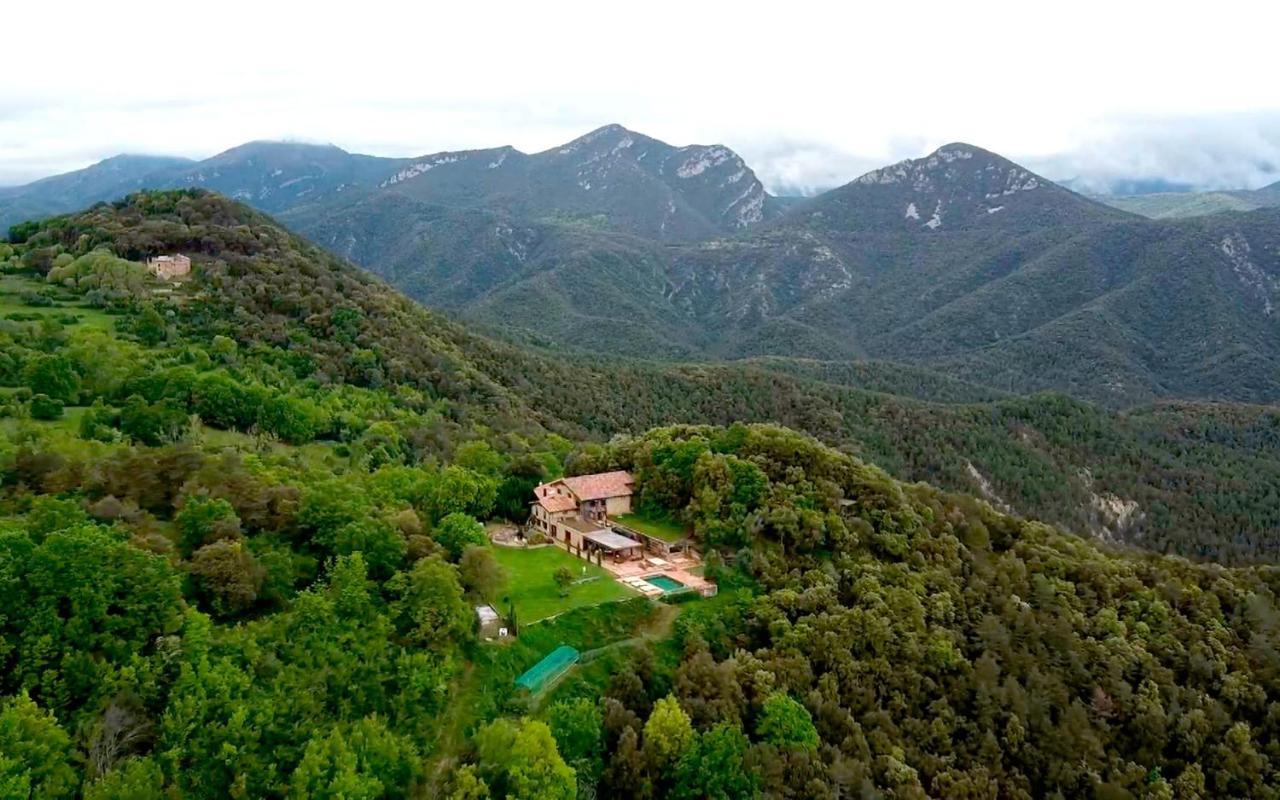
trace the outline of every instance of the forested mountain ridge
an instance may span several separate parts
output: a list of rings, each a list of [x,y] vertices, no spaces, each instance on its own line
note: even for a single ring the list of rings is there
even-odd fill
[[[18,229],[0,254],[0,787],[17,797],[554,798],[848,797],[853,791],[895,797],[1274,797],[1280,749],[1275,567],[1204,565],[1107,546],[995,510],[995,504],[1093,520],[1150,547],[1242,560],[1273,557],[1280,495],[1280,415],[1265,407],[1164,405],[1117,415],[1066,397],[983,398],[964,382],[794,362],[678,365],[564,356],[486,338],[417,306],[377,279],[296,237],[245,206],[203,191],[145,193]],[[521,622],[515,642],[493,647],[476,641],[471,607],[551,576],[506,574],[477,519],[522,518],[532,487],[549,475],[630,468],[642,507],[690,527],[721,595],[672,607],[638,598]],[[561,643],[592,655],[540,698],[521,696],[512,680]],[[139,260],[172,251],[191,255],[194,273],[180,282],[157,282]],[[933,476],[988,496],[989,502],[897,480],[849,452],[872,457],[911,480]],[[843,447],[844,453],[777,426],[728,424],[743,419],[789,421]],[[856,387],[899,388],[915,382],[933,404]],[[693,420],[727,425],[644,428]]]
[[[441,153],[414,159],[376,159],[314,145],[251,143],[174,173],[155,174],[162,185],[212,187],[280,214],[291,229],[385,277],[415,298],[501,336],[567,351],[693,361],[779,355],[836,362],[899,361],[1008,393],[1057,390],[1118,408],[1169,398],[1273,403],[1280,397],[1279,317],[1269,312],[1280,304],[1280,256],[1273,247],[1280,216],[1274,209],[1158,222],[1120,212],[1070,191],[1002,157],[966,143],[949,144],[926,156],[879,169],[816,198],[783,207],[734,153],[719,146],[674,147],[618,126],[606,126],[557,148],[530,155],[508,148]]]
[[[1261,208],[1280,206],[1280,182],[1252,190],[1226,190],[1193,192],[1160,192],[1144,194],[1101,196],[1096,199],[1114,207],[1155,219],[1168,219],[1201,216],[1231,211],[1246,211]]]
[[[178,174],[169,177],[147,188],[170,188],[191,187],[208,189],[244,202],[270,213],[373,186],[404,165],[409,159],[386,158],[350,153],[332,145],[318,145],[289,142],[257,141],[241,145],[199,162]]]
[[[200,161],[128,156],[113,157],[83,170],[0,191],[0,228],[38,217],[71,211],[101,200],[115,200],[136,189],[203,188],[241,200],[270,213],[319,204],[330,214],[351,214],[365,195],[405,197],[451,208],[478,209],[529,219],[587,224],[666,241],[694,240],[748,228],[780,215],[783,204],[767,192],[741,157],[723,145],[675,147],[616,125],[607,125],[547,151],[528,155],[511,147],[436,153],[414,158],[389,158],[350,153],[335,146],[273,141],[251,141]]]
[[[716,234],[747,229],[778,215],[782,211],[741,157],[723,145],[675,147],[617,125],[607,125],[545,152],[529,155],[511,148],[437,154],[413,161],[379,187],[436,205],[484,208],[527,219],[560,218],[595,220],[610,228],[663,241],[701,240]]]
[[[5,230],[12,224],[81,209],[96,202],[115,200],[140,189],[153,188],[161,184],[167,175],[176,173],[193,163],[190,159],[181,158],[123,154],[109,158],[83,169],[48,177],[22,186],[0,187],[0,228]]]
[[[153,304],[205,341],[216,335],[263,354],[275,366],[263,376],[324,409],[341,386],[403,386],[410,390],[412,417],[439,402],[430,435],[410,424],[402,434],[422,457],[442,446],[445,453],[476,424],[536,439],[551,431],[577,440],[679,422],[776,421],[811,433],[885,467],[904,480],[926,480],[956,491],[985,492],[1006,506],[1076,531],[1139,544],[1159,551],[1231,561],[1272,558],[1278,545],[1280,445],[1274,408],[1214,404],[1170,404],[1118,414],[1056,395],[1016,398],[919,370],[768,359],[742,363],[677,365],[548,351],[485,338],[417,306],[386,285],[282,230],[267,218],[212,194],[149,194],[27,229],[22,253],[9,263],[39,273],[100,245],[134,260],[159,252],[188,251],[196,260],[195,295],[107,295],[133,309]],[[298,435],[345,438],[365,428],[346,416],[329,414]],[[184,409],[201,413],[191,394],[174,390]],[[21,358],[9,367],[12,382],[23,385]]]
[[[1280,257],[1274,247],[1280,217],[1274,210],[1160,223],[1127,215],[1075,194],[982,149],[956,144],[925,158],[885,168],[802,204],[744,235],[660,248],[638,237],[525,220],[515,216],[381,198],[373,208],[364,200],[343,217],[312,206],[287,213],[287,223],[389,278],[416,298],[513,336],[578,350],[707,359],[774,355],[842,361],[869,359],[906,362],[1007,391],[1061,390],[1115,407],[1170,397],[1274,402],[1280,395],[1275,307],[1280,300]]]
[[[849,183],[825,193],[793,212],[792,219],[802,220],[812,229],[836,232],[867,231],[886,232],[895,228],[936,230],[980,227],[1003,230],[1015,227],[1039,228],[1126,219],[1127,215],[1075,193],[996,154],[970,144],[957,142],[942,146],[923,158],[905,160],[867,173]]]

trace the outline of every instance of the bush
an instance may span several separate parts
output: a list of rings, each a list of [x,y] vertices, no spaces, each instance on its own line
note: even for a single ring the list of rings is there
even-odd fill
[[[60,419],[64,412],[64,407],[61,401],[51,398],[44,393],[33,395],[30,404],[30,414],[33,419],[50,421]]]
[[[178,533],[179,547],[183,555],[189,555],[203,546],[224,539],[239,539],[241,534],[241,522],[234,509],[228,501],[218,498],[189,497],[173,519]]]
[[[676,605],[694,601],[699,599],[703,596],[699,592],[693,589],[685,589],[685,590],[667,593],[663,594],[659,599],[664,603],[671,605]]]
[[[20,293],[20,298],[24,305],[35,307],[50,307],[54,305],[53,299],[45,293],[37,292],[30,290],[26,290]]]

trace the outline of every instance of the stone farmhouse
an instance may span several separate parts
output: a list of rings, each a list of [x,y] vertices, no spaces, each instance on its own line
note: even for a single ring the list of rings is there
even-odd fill
[[[183,277],[189,274],[191,270],[191,258],[181,254],[163,255],[149,258],[146,263],[147,269],[155,276],[163,280],[172,280]]]
[[[620,581],[645,596],[654,597],[686,592],[695,592],[710,597],[716,593],[716,585],[705,578],[699,569],[701,561],[687,539],[665,539],[653,532],[642,531],[629,515],[633,512],[635,480],[629,472],[621,470],[559,479],[535,487],[527,529],[537,531],[570,553],[598,564]]]
[[[608,518],[631,513],[635,481],[629,472],[620,470],[610,472],[564,478],[536,486],[529,524],[571,551],[591,557],[601,558],[606,555],[617,561],[642,557],[646,544],[614,531]]]

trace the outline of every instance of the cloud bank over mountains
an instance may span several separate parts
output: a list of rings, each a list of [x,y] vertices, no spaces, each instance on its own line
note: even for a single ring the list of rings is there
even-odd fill
[[[159,0],[77,3],[67,10],[78,23],[58,31],[54,58],[46,36],[18,35],[6,39],[5,65],[33,65],[0,84],[0,185],[22,183],[126,152],[204,158],[249,140],[307,140],[378,156],[406,156],[509,144],[531,154],[613,121],[674,144],[723,144],[744,155],[773,190],[811,192],[849,181],[868,169],[925,153],[949,141],[969,141],[1041,169],[1050,177],[1098,188],[1129,181],[1155,181],[1205,188],[1254,186],[1275,174],[1280,98],[1274,83],[1274,31],[1280,24],[1280,6],[1237,0],[1217,0],[1213,14],[1151,1],[1080,0],[1066,13],[1046,6],[1001,0],[964,7],[940,0],[901,4],[794,3],[783,15],[771,6],[707,0],[693,14],[685,1],[653,0],[643,13],[581,0],[505,6],[499,11],[477,4],[415,6],[384,0],[299,14],[287,4],[226,0],[216,15]],[[103,42],[116,42],[133,54],[170,46],[181,42],[163,68],[103,74]],[[12,31],[46,30],[47,10],[36,4],[17,4],[4,20]]]

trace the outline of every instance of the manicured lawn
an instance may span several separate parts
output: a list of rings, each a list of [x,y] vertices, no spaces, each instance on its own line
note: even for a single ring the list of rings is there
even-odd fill
[[[499,593],[499,611],[505,607],[504,598],[509,596],[515,605],[519,624],[525,625],[569,609],[626,599],[638,595],[635,591],[618,582],[605,570],[576,557],[556,546],[528,549],[520,549],[494,546],[494,555],[509,575],[507,584]],[[597,579],[571,587],[567,597],[561,597],[559,588],[552,577],[560,566],[567,566],[577,579],[593,577]]]
[[[675,542],[688,538],[687,528],[668,517],[648,514],[633,513],[617,517],[617,522],[641,532],[654,536],[668,542]]]

